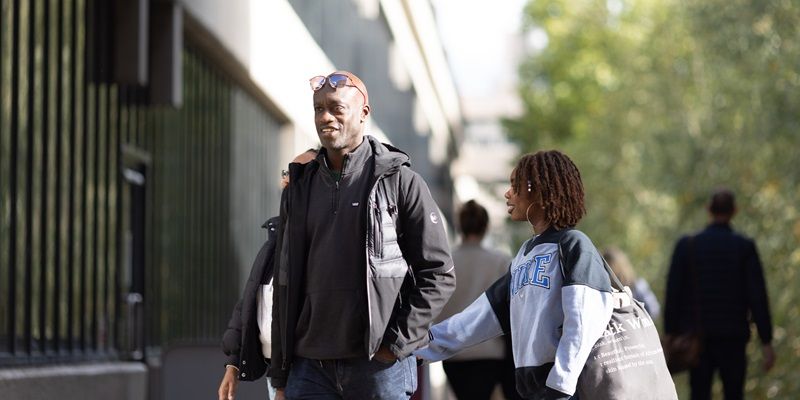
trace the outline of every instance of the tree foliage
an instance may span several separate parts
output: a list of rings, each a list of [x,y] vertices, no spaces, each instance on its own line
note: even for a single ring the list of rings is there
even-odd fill
[[[627,251],[641,272],[661,296],[670,255],[678,236],[701,229],[706,222],[704,206],[712,189],[725,185],[737,192],[740,212],[734,227],[757,240],[768,281],[779,360],[775,370],[765,375],[757,365],[761,353],[751,351],[747,398],[792,398],[800,396],[800,379],[795,379],[800,361],[800,300],[797,295],[797,271],[800,266],[800,221],[798,209],[800,185],[800,3],[788,0],[706,0],[699,2],[684,0],[533,0],[525,7],[526,29],[541,28],[548,34],[549,46],[526,59],[520,67],[520,94],[526,112],[520,117],[503,121],[509,136],[526,152],[555,147],[566,151],[581,168],[586,187],[589,214],[580,225],[601,246],[618,245]]]

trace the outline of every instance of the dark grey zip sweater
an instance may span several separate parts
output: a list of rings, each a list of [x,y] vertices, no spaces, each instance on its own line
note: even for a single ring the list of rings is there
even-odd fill
[[[366,261],[364,254],[366,243],[366,201],[371,173],[373,156],[368,142],[364,141],[358,148],[345,156],[341,174],[334,174],[327,166],[326,152],[323,148],[316,160],[320,165],[319,170],[311,180],[309,201],[306,224],[306,237],[309,245],[304,295],[295,335],[296,339],[295,353],[299,356],[312,359],[337,359],[364,356],[364,335],[367,311],[366,289],[364,283],[366,276]]]

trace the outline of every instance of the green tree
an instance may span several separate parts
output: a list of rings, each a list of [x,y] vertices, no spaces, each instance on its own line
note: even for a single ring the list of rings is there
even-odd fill
[[[700,229],[707,221],[703,207],[711,190],[718,185],[730,186],[738,195],[741,212],[734,222],[738,229],[757,239],[768,280],[779,361],[773,372],[763,374],[757,364],[759,352],[751,352],[747,398],[792,398],[800,394],[800,379],[796,379],[800,349],[800,302],[795,289],[800,258],[800,221],[797,202],[800,197],[800,168],[796,165],[800,150],[800,4],[792,1],[708,0],[701,2],[673,0],[636,0],[598,1],[534,0],[525,7],[526,29],[544,29],[550,42],[543,51],[529,56],[520,67],[520,93],[525,112],[521,117],[503,121],[509,137],[525,152],[554,147],[566,151],[581,168],[586,186],[589,214],[580,226],[603,246],[616,244],[628,251],[640,271],[662,295],[667,263],[675,240],[682,234]]]

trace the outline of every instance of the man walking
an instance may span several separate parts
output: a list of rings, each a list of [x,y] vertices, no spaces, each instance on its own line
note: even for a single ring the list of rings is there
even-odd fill
[[[278,390],[278,398],[297,399],[408,399],[416,388],[416,363],[410,353],[428,342],[428,329],[455,287],[455,275],[443,222],[439,210],[422,178],[410,169],[408,155],[363,133],[370,110],[367,89],[358,77],[346,71],[339,71],[311,79],[316,129],[323,147],[315,160],[305,165],[290,164],[290,183],[283,198],[281,230],[278,245],[273,312],[271,382]]]
[[[742,400],[747,361],[745,351],[750,335],[750,321],[755,322],[762,346],[764,370],[768,370],[774,365],[775,355],[771,345],[772,329],[768,301],[762,268],[754,241],[734,231],[729,224],[736,212],[734,196],[730,190],[720,189],[712,195],[708,208],[711,222],[704,230],[693,236],[684,237],[678,242],[674,251],[668,275],[666,299],[664,311],[664,330],[667,335],[675,335],[692,331],[701,333],[703,337],[703,348],[699,365],[690,370],[691,400],[710,399],[713,375],[718,370],[722,381],[725,400]]]

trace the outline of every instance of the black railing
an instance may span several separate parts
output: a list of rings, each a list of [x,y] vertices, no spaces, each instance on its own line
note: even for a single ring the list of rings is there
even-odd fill
[[[0,0],[0,263],[0,366],[55,360],[59,362],[90,359],[143,358],[146,349],[175,343],[217,343],[252,259],[264,237],[259,224],[277,211],[278,137],[280,122],[265,111],[265,107],[205,55],[202,43],[186,45],[183,54],[183,105],[179,109],[149,105],[147,87],[114,84],[111,44],[114,34],[110,16],[114,3],[85,0]]]
[[[70,355],[86,357],[105,357],[113,353],[113,338],[117,333],[113,323],[116,318],[114,303],[119,294],[116,272],[117,241],[114,236],[118,228],[116,215],[111,212],[117,187],[117,152],[110,150],[119,145],[119,131],[110,128],[122,105],[116,100],[117,87],[88,81],[85,75],[85,44],[87,15],[82,1],[67,2],[47,0],[22,1],[3,0],[0,48],[3,62],[0,71],[2,110],[0,118],[0,196],[2,207],[0,218],[0,287],[2,295],[1,338],[3,359],[50,359]]]

